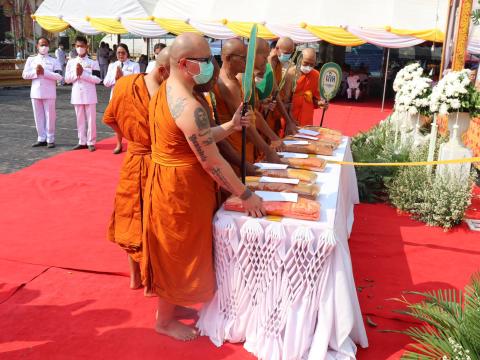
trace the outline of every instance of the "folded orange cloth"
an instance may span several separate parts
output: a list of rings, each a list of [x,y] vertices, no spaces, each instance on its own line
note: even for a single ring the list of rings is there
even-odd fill
[[[288,217],[303,220],[307,220],[316,221],[320,219],[320,204],[316,201],[303,198],[299,198],[297,203],[287,202],[264,202],[264,206],[268,215]],[[230,197],[224,204],[225,210],[231,211],[244,212],[245,210],[241,200],[236,197]]]
[[[315,171],[319,171],[319,172],[323,171],[326,165],[326,161],[322,159],[318,158],[308,158],[304,159],[294,158],[286,158],[282,159],[282,161],[290,166],[294,168]]]
[[[296,184],[274,183],[260,182],[260,177],[248,176],[250,177],[246,177],[246,185],[252,190],[256,191],[258,190],[263,191],[286,192],[297,193],[301,197],[314,200],[317,198],[320,191],[320,187],[315,184],[306,184],[302,183]]]
[[[329,134],[325,133],[326,134],[319,134],[318,136],[314,136],[312,137],[317,139],[316,140],[312,139],[310,139],[311,135],[308,139],[305,139],[293,136],[288,136],[283,139],[283,140],[294,141],[299,141],[304,140],[308,141],[312,143],[327,143],[332,144],[336,149],[342,142],[342,137],[333,134]],[[297,135],[306,135],[300,133]]]
[[[260,170],[257,172],[263,176],[272,177],[298,179],[303,182],[311,184],[315,183],[317,179],[317,174],[314,172],[309,170],[293,169],[287,169],[283,170]]]
[[[340,136],[342,136],[342,134],[340,131],[327,128],[323,127],[313,126],[308,125],[301,128],[319,132],[321,134],[330,134]]]
[[[332,155],[334,151],[336,146],[332,143],[318,142],[313,142],[306,145],[285,145],[284,150],[288,152],[307,154],[322,155]]]

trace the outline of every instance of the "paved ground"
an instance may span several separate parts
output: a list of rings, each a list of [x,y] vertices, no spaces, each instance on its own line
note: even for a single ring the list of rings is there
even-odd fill
[[[0,173],[11,173],[31,165],[37,161],[69,150],[78,143],[74,108],[70,103],[71,86],[57,87],[57,99],[56,148],[52,149],[40,148],[32,148],[31,145],[36,141],[37,137],[29,93],[31,88],[0,88]],[[111,129],[102,124],[101,119],[109,98],[109,90],[99,84],[97,91],[99,102],[97,106],[97,141],[114,135]]]

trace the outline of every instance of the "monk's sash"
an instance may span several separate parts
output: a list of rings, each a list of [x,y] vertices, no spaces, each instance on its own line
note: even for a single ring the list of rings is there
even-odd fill
[[[174,157],[161,151],[154,145],[152,145],[152,162],[159,165],[166,167],[179,167],[190,166],[200,164],[195,154],[185,154],[182,158]]]
[[[138,155],[140,156],[147,155],[151,154],[151,148],[140,143],[129,141],[128,143],[127,152],[132,155]]]
[[[313,101],[313,96],[312,91],[308,90],[307,91],[303,91],[297,92],[292,96],[295,98],[303,97],[304,100],[308,103],[312,103]]]

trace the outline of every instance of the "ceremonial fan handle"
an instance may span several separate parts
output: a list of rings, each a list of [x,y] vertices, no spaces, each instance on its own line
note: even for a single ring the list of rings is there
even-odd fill
[[[242,142],[241,163],[241,169],[242,183],[245,184],[246,182],[246,128],[244,125],[242,128]],[[244,102],[243,105],[241,114],[243,118],[244,117],[248,111],[248,102]]]
[[[324,118],[326,110],[329,104],[329,102],[327,101],[324,108],[323,108],[321,120],[320,127],[324,126],[323,125]]]

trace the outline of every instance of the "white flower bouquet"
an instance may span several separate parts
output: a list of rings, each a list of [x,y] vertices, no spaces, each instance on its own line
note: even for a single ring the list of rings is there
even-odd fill
[[[419,63],[411,63],[400,70],[397,74],[393,84],[393,90],[396,92],[400,91],[403,86],[410,81],[417,78],[421,77],[423,74],[423,69]]]
[[[395,101],[395,110],[402,113],[407,113],[410,115],[414,115],[419,113],[422,115],[429,115],[430,105],[430,100],[429,98],[432,91],[431,86],[431,81],[428,77],[418,76],[406,81],[404,81],[396,94]]]
[[[447,115],[453,112],[465,112],[470,113],[470,116],[477,116],[480,112],[480,99],[479,94],[476,90],[470,79],[471,70],[466,69],[459,71],[451,71],[444,76],[433,89],[430,99],[430,112],[442,115]]]

